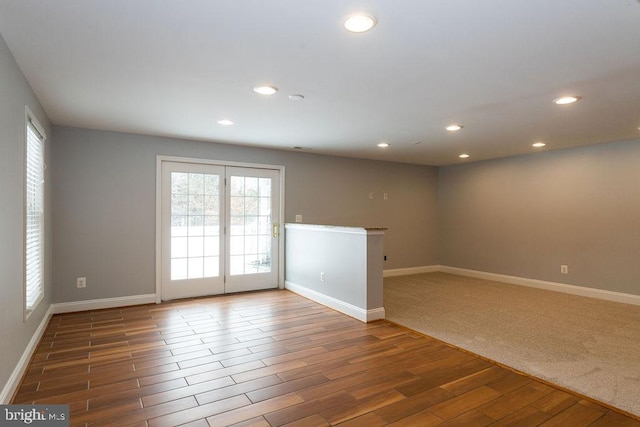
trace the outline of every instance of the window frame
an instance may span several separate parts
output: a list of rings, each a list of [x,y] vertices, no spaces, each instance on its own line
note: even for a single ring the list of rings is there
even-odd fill
[[[46,135],[43,128],[29,108],[25,105],[24,144],[24,151],[23,212],[23,298],[24,322],[37,309],[40,303],[44,298],[45,233],[45,202],[46,198],[45,183],[45,175],[46,165],[45,161]],[[29,219],[34,210],[40,210],[37,214],[38,230],[37,244],[39,248],[37,254],[36,289],[36,294],[34,298],[28,298],[31,292],[30,285],[33,273],[28,265],[33,255],[28,247],[32,241],[29,235],[30,229]],[[37,152],[38,158],[31,160],[33,155],[30,150],[31,134],[35,135],[38,142]],[[40,178],[40,183],[36,184],[35,197],[36,209],[30,208],[30,197],[33,198],[33,191],[29,187],[31,182]],[[30,165],[34,161],[40,163],[41,171],[40,175],[34,178],[33,169]]]

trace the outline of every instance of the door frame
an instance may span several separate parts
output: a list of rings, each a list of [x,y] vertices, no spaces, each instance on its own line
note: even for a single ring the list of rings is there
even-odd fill
[[[279,170],[279,185],[280,195],[279,218],[277,218],[279,224],[278,243],[278,289],[284,289],[284,218],[285,196],[285,167],[281,165],[276,165],[239,162],[196,158],[156,155],[156,215],[155,222],[156,226],[155,241],[155,254],[156,264],[155,268],[156,296],[156,303],[160,303],[162,299],[162,212],[162,162],[188,163],[221,166],[239,167],[259,169]]]

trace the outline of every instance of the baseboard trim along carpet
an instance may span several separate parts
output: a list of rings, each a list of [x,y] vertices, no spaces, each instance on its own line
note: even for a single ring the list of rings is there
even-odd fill
[[[640,295],[631,294],[573,285],[526,278],[486,272],[442,265],[425,266],[384,270],[383,277],[392,277],[424,273],[441,272],[476,278],[489,280],[559,292],[570,294],[635,305],[640,305]]]
[[[430,266],[425,266],[405,268],[394,269],[384,270],[383,273],[383,277],[391,277],[408,275],[415,274],[428,273],[435,272],[439,272],[441,266],[437,265],[432,265]]]
[[[635,305],[640,305],[640,295],[636,295],[599,289],[546,281],[492,273],[447,266],[439,266],[439,272],[449,273],[464,276],[483,279],[536,288],[587,297]]]
[[[384,307],[367,310],[310,289],[299,285],[289,281],[285,281],[285,288],[297,294],[323,305],[359,320],[366,323],[385,318],[385,311]]]
[[[145,294],[143,295],[137,295],[121,297],[98,299],[52,304],[53,312],[55,314],[74,312],[94,310],[129,306],[133,305],[150,304],[156,304],[156,294]]]
[[[43,318],[24,351],[21,357],[0,394],[0,404],[9,404],[13,396],[17,390],[30,362],[33,355],[46,329],[53,314],[52,306],[51,305],[43,317]]]

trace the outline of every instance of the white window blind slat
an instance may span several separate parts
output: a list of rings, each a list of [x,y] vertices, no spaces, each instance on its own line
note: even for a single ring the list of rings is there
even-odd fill
[[[27,312],[31,312],[43,297],[43,247],[44,223],[44,138],[30,120],[27,124],[27,130],[25,172],[25,305]]]

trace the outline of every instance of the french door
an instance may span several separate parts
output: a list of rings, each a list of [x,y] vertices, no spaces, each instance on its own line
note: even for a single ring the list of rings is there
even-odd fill
[[[278,287],[279,273],[278,223],[280,202],[280,183],[279,170],[161,161],[161,295],[163,300],[272,288]]]

